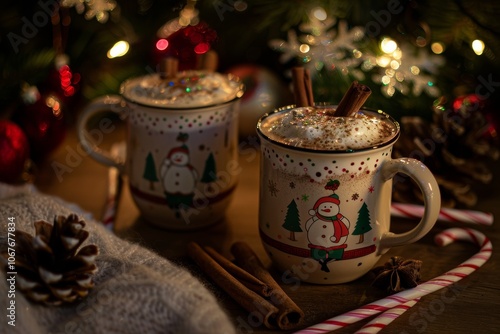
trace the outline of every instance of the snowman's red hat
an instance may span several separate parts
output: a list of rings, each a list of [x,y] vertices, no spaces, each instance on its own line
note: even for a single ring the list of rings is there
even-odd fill
[[[334,194],[332,194],[332,195],[319,198],[314,205],[313,209],[316,210],[317,210],[320,205],[324,203],[329,202],[333,203],[337,205],[341,203],[340,202],[338,195]]]
[[[186,145],[182,145],[182,146],[172,148],[169,152],[167,156],[167,158],[170,158],[174,153],[178,153],[180,152],[184,153],[188,155],[189,154],[189,150],[187,146]]]

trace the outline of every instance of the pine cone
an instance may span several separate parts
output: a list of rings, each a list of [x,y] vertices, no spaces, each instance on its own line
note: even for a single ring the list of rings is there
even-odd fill
[[[30,300],[50,305],[58,305],[72,302],[87,295],[89,290],[94,286],[92,279],[93,274],[98,270],[95,261],[99,249],[94,245],[87,245],[78,250],[81,245],[87,238],[89,233],[83,229],[85,225],[84,221],[79,219],[77,215],[72,214],[67,217],[61,216],[55,217],[53,225],[43,221],[34,222],[36,233],[35,237],[23,231],[16,231],[16,249],[15,268],[17,272],[16,281],[17,286]]]
[[[483,161],[485,158],[494,160],[499,158],[499,152],[494,143],[480,138],[487,123],[480,112],[452,112],[444,108],[441,104],[437,104],[434,108],[433,118],[431,122],[426,121],[419,117],[401,117],[401,136],[394,148],[394,157],[413,157],[419,159],[433,172],[441,191],[442,203],[443,207],[453,207],[460,205],[471,207],[477,203],[477,195],[473,190],[471,185],[478,182],[486,184],[492,181],[492,173]],[[405,202],[423,202],[420,190],[410,182],[395,182],[393,195],[396,201]]]

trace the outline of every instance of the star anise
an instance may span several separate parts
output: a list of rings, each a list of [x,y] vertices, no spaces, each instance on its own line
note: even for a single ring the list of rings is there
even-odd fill
[[[423,261],[411,259],[406,260],[398,256],[394,256],[382,266],[374,267],[371,272],[376,276],[372,284],[373,285],[391,292],[397,292],[417,286],[417,283],[420,279],[420,269]]]

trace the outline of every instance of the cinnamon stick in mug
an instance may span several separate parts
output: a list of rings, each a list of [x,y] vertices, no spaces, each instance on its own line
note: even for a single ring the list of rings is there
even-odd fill
[[[304,317],[304,313],[282,289],[269,272],[263,265],[251,248],[245,242],[236,242],[231,246],[231,251],[239,265],[248,272],[271,287],[271,293],[270,298],[273,303],[279,310],[277,321],[278,327],[285,330],[292,329],[300,325]]]
[[[314,100],[312,88],[312,84],[309,70],[307,70],[302,67],[294,67],[292,70],[293,87],[294,91],[296,106],[299,107],[314,106]]]
[[[199,56],[197,60],[197,69],[202,70],[204,70],[210,72],[214,72],[217,70],[218,62],[218,56],[217,52],[213,50],[210,50],[205,53]]]
[[[195,242],[190,242],[188,245],[187,253],[210,278],[232,298],[240,305],[249,312],[256,312],[262,315],[264,325],[268,328],[272,329],[277,327],[276,318],[279,312],[278,308],[253,291],[246,287],[240,282],[220,266],[218,262],[216,261]]]
[[[160,62],[160,69],[159,74],[162,79],[166,79],[175,78],[177,75],[179,62],[177,58],[173,57],[167,57]]]
[[[356,81],[354,81],[338,105],[334,114],[334,116],[347,117],[353,116],[363,105],[371,94],[370,88],[366,85],[360,84]]]

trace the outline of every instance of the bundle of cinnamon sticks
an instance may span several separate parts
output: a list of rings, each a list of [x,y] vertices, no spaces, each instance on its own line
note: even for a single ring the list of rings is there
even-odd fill
[[[178,58],[172,57],[165,57],[160,63],[160,65],[159,74],[162,79],[172,79],[176,78],[178,70],[179,62]]]
[[[162,79],[172,79],[176,78],[178,71],[179,65],[179,61],[177,57],[170,56],[161,60],[159,67],[159,74]],[[217,68],[218,64],[218,54],[213,50],[209,50],[209,51],[197,57],[196,70],[202,70],[208,72],[215,72]]]
[[[260,314],[264,324],[267,328],[289,330],[300,326],[304,317],[304,313],[289,297],[281,288],[250,247],[245,242],[236,242],[231,248],[231,252],[235,258],[237,265],[210,247],[203,247],[192,241],[188,246],[188,254],[211,279],[246,310],[252,314]]]
[[[329,110],[325,113],[330,116],[345,117],[351,117],[361,108],[371,94],[371,89],[367,86],[354,81],[339,103],[336,109],[327,109]],[[301,107],[314,106],[314,101],[311,76],[309,70],[299,67],[294,67],[292,70],[293,86],[295,98],[296,106]]]

